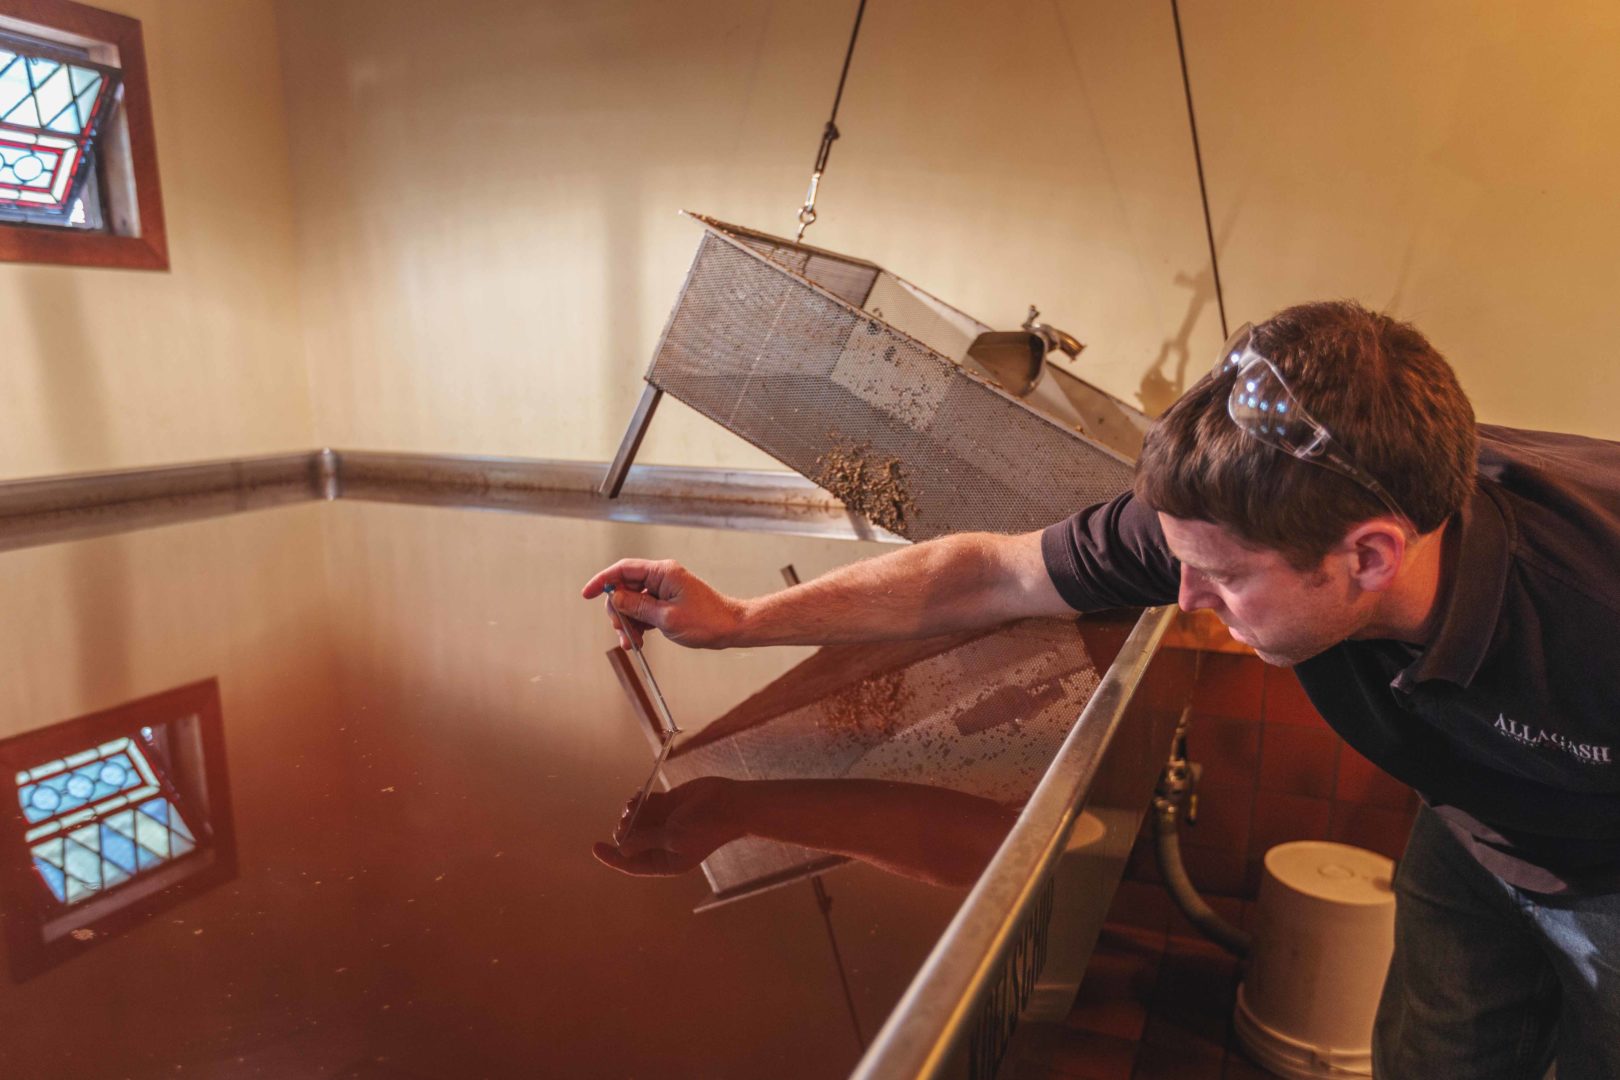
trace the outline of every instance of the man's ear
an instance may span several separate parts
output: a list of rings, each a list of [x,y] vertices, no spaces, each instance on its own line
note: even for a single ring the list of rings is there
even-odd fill
[[[1380,518],[1361,523],[1346,533],[1343,549],[1349,554],[1351,577],[1362,590],[1373,592],[1385,590],[1393,584],[1404,559],[1408,542],[1404,530],[1392,520]]]

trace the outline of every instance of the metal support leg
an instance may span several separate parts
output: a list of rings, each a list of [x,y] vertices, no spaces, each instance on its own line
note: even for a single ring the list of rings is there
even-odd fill
[[[619,495],[631,465],[649,426],[663,391],[648,382],[644,390],[614,458],[599,489],[599,494],[609,498],[615,498]]]

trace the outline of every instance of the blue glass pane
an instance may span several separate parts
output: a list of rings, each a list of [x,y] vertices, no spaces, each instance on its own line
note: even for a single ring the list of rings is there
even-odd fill
[[[187,840],[195,840],[194,836],[177,810],[171,816],[170,826],[173,831],[178,837],[182,837]]]
[[[104,858],[101,865],[103,888],[110,887],[128,879],[132,875]]]
[[[125,810],[109,815],[103,823],[133,841],[135,834],[134,810]]]
[[[64,866],[64,842],[62,838],[58,837],[36,846],[32,849],[34,855],[58,867]]]
[[[130,785],[131,778],[133,771],[129,766],[123,754],[102,763],[97,774],[98,780],[113,790],[120,790]]]
[[[61,64],[57,61],[42,57],[27,57],[28,74],[34,86],[38,88],[61,70]]]
[[[39,110],[45,122],[43,126],[70,134],[76,134],[79,129],[77,114],[73,107],[73,96],[69,86],[66,68],[56,64],[48,74],[41,77],[42,68],[35,68],[36,87],[35,94]]]
[[[76,95],[82,96],[87,93],[94,93],[99,90],[102,77],[101,73],[95,70],[74,65],[69,65],[69,71],[72,89]]]
[[[93,888],[99,886],[101,860],[98,854],[83,845],[70,840],[66,846],[65,868],[69,876]]]
[[[65,899],[65,875],[62,870],[41,859],[35,859],[35,866],[58,901]]]
[[[84,883],[70,876],[66,881],[66,902],[70,904],[94,894],[96,886]]]
[[[142,848],[161,858],[169,857],[170,835],[167,826],[142,813],[136,815],[136,842]]]
[[[128,837],[104,824],[101,833],[101,851],[104,859],[111,862],[128,873],[133,873],[137,868],[135,845]]]
[[[85,804],[86,798],[75,793],[75,789],[82,790],[87,782],[92,792],[95,785],[74,774],[59,774],[39,782],[38,788],[46,789],[56,797],[58,801],[53,813],[60,814],[74,810]],[[32,800],[36,806],[41,806],[37,789]],[[72,782],[77,779],[85,782],[76,785]],[[52,796],[46,795],[46,801]]]
[[[19,799],[25,816],[31,825],[55,814],[62,801],[60,793],[54,789],[43,785],[29,785],[22,788],[19,793]]]
[[[194,849],[194,844],[187,838],[178,834],[172,835],[172,843],[171,854],[174,858],[185,854]]]
[[[91,77],[88,87],[80,90],[77,99],[77,106],[81,127],[89,125],[100,89],[101,77],[99,73],[91,73]],[[72,69],[79,72],[83,69]]]
[[[137,846],[138,869],[143,871],[161,863],[165,861],[163,856],[153,852],[144,846]]]
[[[0,118],[17,125],[32,128],[39,128],[41,124],[35,100],[30,92],[17,102]]]
[[[167,824],[168,820],[168,802],[161,798],[155,798],[141,805],[140,810],[157,821]]]
[[[13,54],[4,68],[0,70],[0,116],[6,116],[23,100],[31,95],[31,87],[27,79],[23,60]]]
[[[45,109],[41,103],[41,114],[44,120],[43,127],[53,132],[68,135],[79,135],[82,127],[74,101],[70,100],[57,112],[53,114]]]
[[[93,823],[77,829],[68,834],[68,842],[77,842],[90,850],[100,852],[100,828]]]

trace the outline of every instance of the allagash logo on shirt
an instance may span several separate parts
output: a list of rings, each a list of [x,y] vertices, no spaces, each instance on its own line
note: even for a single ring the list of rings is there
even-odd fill
[[[1522,722],[1510,719],[1501,713],[1493,725],[1497,731],[1522,744],[1534,748],[1553,746],[1584,762],[1599,764],[1613,764],[1612,747],[1607,745],[1574,742],[1561,733],[1531,726]]]

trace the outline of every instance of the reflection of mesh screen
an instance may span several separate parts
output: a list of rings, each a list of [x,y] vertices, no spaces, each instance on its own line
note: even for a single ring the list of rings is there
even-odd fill
[[[719,775],[736,779],[875,778],[944,787],[1014,805],[1028,798],[1101,678],[1074,621],[1028,620],[991,632],[873,646],[842,646],[823,649],[698,733],[667,760],[663,773],[670,787],[701,776]],[[752,882],[775,881],[826,856],[800,848],[748,838],[717,851],[703,865],[716,894],[734,894]]]
[[[971,530],[1014,532],[1033,530],[1126,489],[1132,466],[1121,457],[1037,412],[948,360],[980,325],[871,265],[711,222],[648,373],[649,381],[858,507],[864,501],[827,480],[827,456],[854,449],[869,462],[895,466],[887,482],[900,485],[895,517],[867,516],[912,540]],[[896,326],[931,338],[926,345]]]

